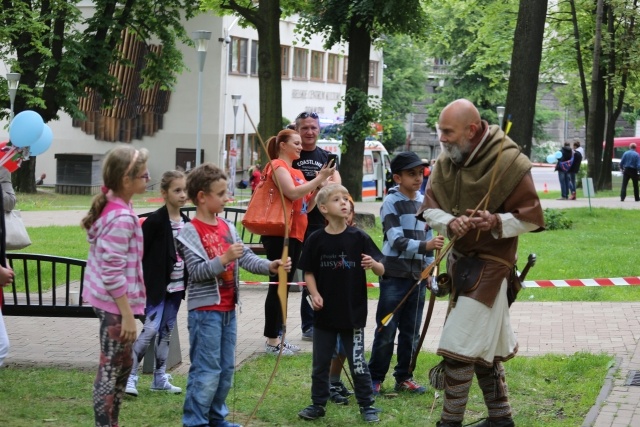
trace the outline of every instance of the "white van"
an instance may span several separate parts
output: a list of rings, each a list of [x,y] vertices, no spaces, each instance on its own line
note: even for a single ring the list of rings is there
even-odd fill
[[[364,140],[364,146],[362,194],[362,201],[373,201],[383,198],[385,193],[385,179],[386,171],[390,169],[390,162],[389,155],[383,144],[378,141],[372,140]],[[341,140],[334,140],[322,139],[317,142],[318,146],[341,157]]]

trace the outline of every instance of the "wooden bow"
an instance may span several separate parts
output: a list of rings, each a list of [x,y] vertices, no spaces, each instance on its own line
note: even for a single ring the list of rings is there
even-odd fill
[[[436,296],[434,292],[430,292],[430,295],[427,313],[425,318],[425,322],[415,349],[413,349],[411,359],[408,370],[409,374],[413,374],[416,366],[418,355],[425,339],[426,335],[430,322],[433,312],[435,301]],[[431,280],[437,280],[439,272],[439,266],[437,263],[431,275]],[[439,256],[440,250],[436,250],[435,254],[437,259]],[[431,289],[431,285],[427,287]]]
[[[245,424],[247,426],[254,417],[267,394],[268,390],[274,379],[283,353],[286,331],[287,308],[288,296],[288,282],[287,273],[284,268],[284,266],[288,260],[290,224],[288,222],[288,217],[285,206],[285,196],[274,168],[265,143],[249,114],[246,104],[243,104],[244,110],[250,122],[267,157],[269,166],[271,170],[271,175],[278,189],[283,209],[285,232],[281,257],[281,264],[278,269],[278,297],[280,302],[282,319],[282,334],[279,352],[276,361],[273,371],[261,396],[258,400],[251,414]]]

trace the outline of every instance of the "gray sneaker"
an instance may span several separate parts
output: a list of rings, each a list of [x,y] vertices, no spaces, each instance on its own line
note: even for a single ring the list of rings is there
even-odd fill
[[[138,396],[137,385],[138,380],[138,376],[134,375],[130,375],[127,381],[127,384],[125,389],[125,393],[132,396],[136,397]]]
[[[154,375],[154,379],[151,386],[150,391],[165,391],[169,393],[176,394],[181,393],[182,389],[171,384],[170,381],[173,378],[168,373],[163,375]]]

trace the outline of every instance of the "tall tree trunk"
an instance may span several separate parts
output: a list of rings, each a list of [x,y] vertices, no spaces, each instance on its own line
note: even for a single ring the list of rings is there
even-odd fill
[[[361,105],[362,100],[367,97],[350,97],[351,90],[355,89],[368,95],[369,67],[369,58],[371,42],[371,38],[366,25],[362,23],[362,19],[352,18],[349,31],[348,70],[346,86],[347,98],[345,105],[345,122],[354,124],[354,117]],[[354,200],[360,201],[362,197],[362,168],[364,153],[364,142],[361,138],[355,137],[351,132],[343,136],[343,144],[347,145],[346,151],[342,156],[340,171],[343,184],[349,191]],[[370,123],[359,123],[359,125],[368,127]]]
[[[576,53],[576,58],[579,74],[581,91],[582,95],[583,109],[585,116],[585,125],[588,125],[588,117],[587,113],[589,109],[589,97],[587,87],[581,48],[580,42],[580,38],[577,15],[575,3],[575,0],[569,0],[571,11],[571,18],[573,26],[574,36],[574,41]]]
[[[15,190],[24,193],[36,193],[35,177],[36,161],[36,157],[30,157],[29,161],[23,161],[19,169],[12,174],[12,182]]]
[[[532,1],[528,0],[520,0],[518,17],[514,37],[514,44],[512,54],[511,67],[506,106],[505,117],[511,115],[513,124],[510,134],[511,138],[521,146],[524,154],[530,156],[532,147],[533,125],[535,113],[537,90],[547,6],[547,0]]]
[[[259,96],[260,114],[259,131],[265,142],[269,137],[277,134],[282,128],[282,95],[280,49],[280,0],[259,1],[259,12],[261,17],[260,26],[256,26],[260,43],[258,49],[259,68],[258,72],[259,82]]]
[[[599,126],[597,124],[599,110],[603,100],[598,98],[604,95],[604,89],[600,86],[601,82],[601,65],[600,61],[601,55],[602,30],[603,14],[603,0],[597,0],[596,15],[596,27],[594,44],[592,74],[591,79],[591,89],[587,121],[586,144],[586,154],[588,161],[588,169],[587,173],[589,177],[593,178],[595,184],[598,182],[598,172],[600,169],[602,145],[602,134],[598,130]]]

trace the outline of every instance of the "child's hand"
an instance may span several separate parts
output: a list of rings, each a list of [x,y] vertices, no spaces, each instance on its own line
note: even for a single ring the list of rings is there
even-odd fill
[[[312,305],[314,311],[318,311],[322,309],[323,307],[323,300],[322,296],[318,293],[314,294],[316,295],[311,295]]]
[[[443,247],[445,239],[444,236],[440,235],[427,242],[426,247],[427,250],[441,249]]]
[[[134,315],[130,315],[128,316],[122,316],[122,323],[120,336],[124,342],[132,342],[136,341],[137,331]]]
[[[289,257],[288,256],[287,261],[284,265],[281,260],[282,259],[273,260],[270,264],[269,269],[271,273],[276,274],[278,273],[278,268],[282,265],[284,269],[287,273],[291,271],[292,264],[291,262],[291,258]]]
[[[9,267],[9,268],[0,267],[0,287],[3,287],[8,285],[12,283],[15,275],[13,270]]]
[[[244,248],[244,244],[240,242],[237,242],[231,245],[230,245],[226,252],[221,257],[221,261],[223,265],[225,265],[241,257],[243,253]]]
[[[363,269],[367,270],[373,268],[375,260],[370,256],[366,254],[361,254],[362,258],[361,263]]]

